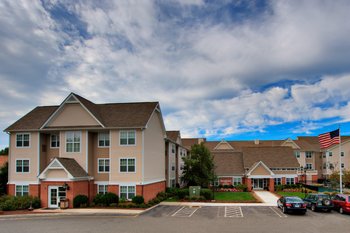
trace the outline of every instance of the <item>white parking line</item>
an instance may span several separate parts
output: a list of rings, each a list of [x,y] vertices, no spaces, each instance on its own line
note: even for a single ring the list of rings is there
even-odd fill
[[[179,209],[173,214],[170,216],[175,216],[178,212],[185,208],[185,206],[183,206],[183,207]]]
[[[225,219],[227,217],[243,217],[243,213],[241,207],[227,206],[225,208],[224,215]]]
[[[270,207],[271,210],[275,213],[281,218],[283,217],[287,217],[287,216],[278,210],[275,210],[274,207]]]
[[[173,214],[172,217],[190,217],[201,207],[192,207],[184,206]]]

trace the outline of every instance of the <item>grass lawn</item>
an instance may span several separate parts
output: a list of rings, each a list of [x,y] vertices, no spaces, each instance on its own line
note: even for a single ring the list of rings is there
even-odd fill
[[[306,195],[302,192],[277,192],[279,195],[284,196],[297,196],[301,198],[304,198],[305,196]]]
[[[249,192],[215,192],[215,200],[222,201],[254,201],[255,199],[251,193]]]

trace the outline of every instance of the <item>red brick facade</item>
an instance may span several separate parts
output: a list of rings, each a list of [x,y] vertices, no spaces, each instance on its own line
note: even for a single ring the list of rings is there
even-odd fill
[[[270,178],[269,181],[269,191],[274,192],[274,178]]]
[[[8,156],[6,155],[0,155],[0,167],[2,167],[7,161],[8,163]]]
[[[40,184],[30,184],[29,187],[29,195],[35,197],[40,197]]]
[[[7,187],[7,194],[13,196],[15,196],[16,193],[14,192],[16,192],[15,187],[15,185],[13,184],[8,184]]]
[[[156,197],[159,192],[164,192],[166,188],[166,182],[164,181],[160,182],[159,182],[146,185],[137,185],[136,188],[136,195],[141,195],[143,196],[146,203]]]

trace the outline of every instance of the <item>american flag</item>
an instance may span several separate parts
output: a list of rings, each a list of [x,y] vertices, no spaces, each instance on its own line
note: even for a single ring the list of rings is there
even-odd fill
[[[339,144],[340,142],[340,136],[339,129],[336,130],[322,134],[321,134],[318,136],[321,147],[321,149],[330,147],[331,146],[335,144]]]

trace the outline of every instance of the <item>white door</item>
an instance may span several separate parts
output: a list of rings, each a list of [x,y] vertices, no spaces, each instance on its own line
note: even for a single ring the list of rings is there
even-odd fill
[[[51,208],[58,208],[59,203],[58,198],[58,187],[55,187],[49,186],[48,199],[49,200],[48,207]]]

